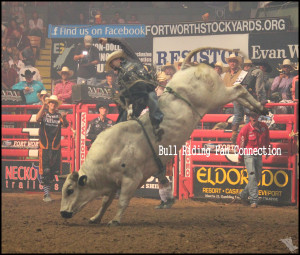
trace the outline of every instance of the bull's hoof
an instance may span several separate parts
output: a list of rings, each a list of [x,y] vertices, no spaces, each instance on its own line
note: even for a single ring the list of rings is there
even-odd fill
[[[120,226],[120,222],[119,222],[115,220],[111,220],[108,224],[109,228],[110,227]]]
[[[95,220],[89,219],[88,223],[91,224],[98,224],[100,222]]]

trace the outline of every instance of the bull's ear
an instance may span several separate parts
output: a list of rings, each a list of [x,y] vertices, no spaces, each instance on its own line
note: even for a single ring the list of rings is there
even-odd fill
[[[82,177],[81,175],[78,181],[78,183],[80,186],[84,186],[86,184],[87,180],[87,176],[86,175],[82,175]]]
[[[73,171],[73,173],[71,175],[71,179],[76,182],[78,181],[79,175],[77,171]]]

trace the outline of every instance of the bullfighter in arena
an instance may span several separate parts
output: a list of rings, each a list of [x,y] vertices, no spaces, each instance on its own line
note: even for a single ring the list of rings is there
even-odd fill
[[[59,113],[58,110],[59,106],[61,105],[62,101],[58,100],[57,95],[53,95],[45,99],[42,95],[41,100],[43,104],[40,110],[37,114],[36,118],[37,122],[41,122],[39,133],[40,140],[39,141],[39,173],[42,177],[42,182],[44,190],[44,195],[43,202],[51,202],[52,200],[50,196],[50,186],[55,174],[59,173],[62,166],[61,155],[61,126],[66,127],[70,126],[66,118],[67,112]],[[47,104],[48,108],[45,109]]]

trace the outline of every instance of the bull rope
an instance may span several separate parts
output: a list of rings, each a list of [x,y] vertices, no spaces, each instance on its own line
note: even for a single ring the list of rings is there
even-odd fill
[[[157,155],[154,149],[150,139],[147,132],[144,127],[144,126],[140,120],[138,118],[134,117],[133,116],[133,120],[137,121],[141,127],[143,131],[149,145],[153,155],[153,157],[156,163],[159,170],[157,174],[155,175],[154,176],[158,178],[159,175],[163,174],[164,177],[165,173],[165,169],[160,159]]]

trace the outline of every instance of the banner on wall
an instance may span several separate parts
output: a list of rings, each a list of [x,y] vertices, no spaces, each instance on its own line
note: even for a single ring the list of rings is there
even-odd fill
[[[200,47],[214,47],[240,50],[245,56],[254,60],[267,60],[273,67],[273,71],[270,77],[275,77],[277,73],[276,67],[281,64],[284,58],[289,58],[295,62],[298,58],[298,34],[293,32],[287,32],[290,23],[288,18],[269,18],[267,19],[239,20],[174,24],[149,25],[145,25],[146,37],[139,37],[123,38],[130,46],[144,64],[152,64],[157,65],[158,70],[169,61],[172,64],[187,55],[189,51],[193,50]],[[73,59],[75,50],[78,44],[83,42],[83,35],[79,38],[76,31],[76,36],[70,35],[66,38],[57,38],[52,39],[52,62],[51,73],[52,79],[59,79],[60,77],[57,73],[63,66],[67,66],[76,73],[77,69],[77,64]],[[109,54],[120,49],[120,47],[109,43],[104,46],[98,43],[97,38],[106,36],[100,35],[91,35],[94,39],[93,45],[99,49],[99,56],[100,64],[97,65],[97,71],[99,78],[104,79],[104,68],[106,60]],[[226,59],[230,53],[220,50],[208,50],[197,54],[192,61],[214,63],[221,60],[225,66],[227,66]],[[202,26],[210,27],[210,31],[201,29]],[[110,35],[106,37],[119,37],[115,35]],[[57,30],[64,26],[56,26]]]
[[[93,37],[109,37],[128,38],[132,38],[145,37],[146,35],[145,29],[145,25],[53,25],[49,24],[48,29],[48,38],[82,38],[86,35],[90,35]]]
[[[287,31],[290,26],[290,20],[287,18],[267,18],[263,19],[236,20],[213,21],[205,22],[185,23],[169,24],[147,25],[145,26],[146,32],[147,37],[153,36],[158,37],[178,36],[205,35],[228,34],[252,33],[271,32],[278,32]]]
[[[185,58],[188,53],[192,50],[203,47],[210,47],[230,49],[234,49],[239,50],[245,54],[248,54],[248,48],[249,34],[235,34],[233,35],[221,35],[199,36],[192,36],[170,37],[161,37],[153,38],[153,60],[154,64],[159,65],[163,65],[167,62],[173,63],[177,61],[181,58]],[[214,63],[218,61],[222,61],[225,66],[227,65],[225,58],[229,57],[231,52],[226,51],[222,50],[206,50],[194,55],[196,56],[191,59],[192,62],[196,61],[200,63],[206,61],[210,63]]]
[[[279,71],[276,69],[282,64],[284,59],[290,59],[294,63],[298,63],[299,55],[299,40],[298,38],[299,34],[294,32],[283,32],[281,33],[268,33],[254,34],[250,35],[249,40],[249,56],[253,62],[267,61],[272,67],[272,73],[269,75],[272,77],[279,75]]]
[[[194,197],[203,198],[226,199],[234,199],[236,195],[243,190],[248,182],[248,177],[246,169],[209,166],[205,166],[201,167],[197,167],[193,169],[194,175]],[[259,197],[262,201],[278,203],[291,203],[291,188],[292,178],[291,171],[280,169],[271,169],[263,168],[262,173],[262,179],[258,186],[258,191]]]
[[[2,161],[1,174],[2,192],[13,192],[36,191],[43,191],[43,187],[41,184],[41,177],[39,174],[39,161]],[[61,192],[62,187],[65,180],[59,180],[56,174],[55,179],[51,186],[51,191],[56,192]],[[62,174],[66,174],[70,173],[70,164],[63,162],[62,167]]]

